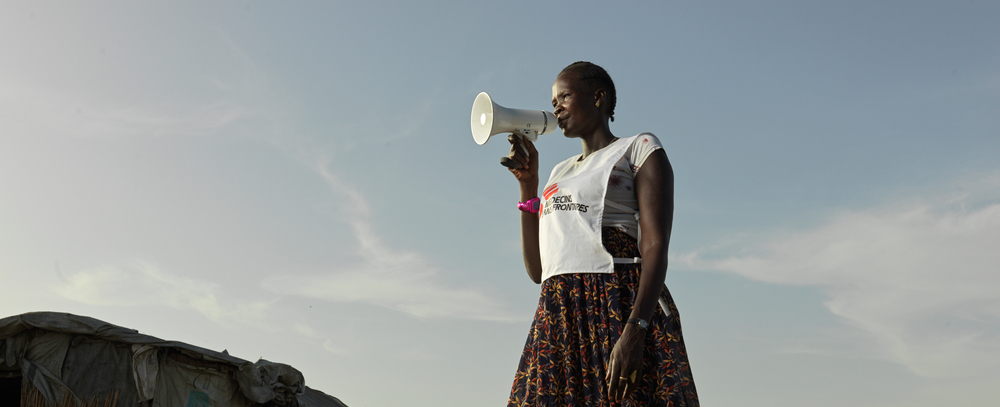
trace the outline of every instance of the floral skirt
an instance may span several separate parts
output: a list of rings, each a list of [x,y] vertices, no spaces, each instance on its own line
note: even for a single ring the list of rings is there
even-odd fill
[[[605,375],[612,349],[621,334],[637,293],[641,264],[615,264],[615,273],[584,273],[559,275],[543,280],[539,303],[513,383],[508,406],[611,406]],[[682,337],[678,312],[668,291],[664,286],[659,301],[668,305],[669,315],[658,305],[646,332],[642,374],[637,388],[622,402],[622,406],[652,406],[697,407],[699,403]],[[602,231],[603,245],[614,257],[627,258],[640,256],[635,239],[619,229],[605,227]]]

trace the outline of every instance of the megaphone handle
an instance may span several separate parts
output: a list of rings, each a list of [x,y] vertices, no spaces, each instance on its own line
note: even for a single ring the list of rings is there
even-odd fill
[[[501,165],[512,169],[516,169],[519,165],[515,161],[505,156],[506,157],[501,157],[500,161]],[[511,133],[515,135],[520,138],[521,138],[522,142],[520,145],[526,156],[530,156],[530,154],[527,149],[527,148],[523,142],[525,135],[519,132],[515,132]]]
[[[501,165],[502,165],[511,169],[515,169],[519,166],[518,165],[515,161],[505,156],[506,157],[501,157],[500,161]]]

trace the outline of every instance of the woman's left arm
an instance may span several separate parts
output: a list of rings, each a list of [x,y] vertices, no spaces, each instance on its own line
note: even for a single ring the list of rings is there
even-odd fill
[[[639,207],[641,236],[639,243],[642,260],[642,267],[638,290],[629,318],[640,318],[649,322],[658,304],[658,302],[665,280],[668,259],[667,255],[672,226],[674,178],[672,168],[663,149],[656,149],[644,162],[635,177],[635,188]],[[635,324],[626,324],[612,354],[611,361],[608,372],[609,387],[612,399],[618,401],[633,391],[642,373],[642,357],[646,330]],[[630,378],[633,371],[637,371],[635,384],[621,378]]]

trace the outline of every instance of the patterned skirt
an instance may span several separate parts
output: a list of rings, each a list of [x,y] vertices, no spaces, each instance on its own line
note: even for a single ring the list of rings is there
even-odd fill
[[[607,383],[604,379],[610,355],[630,314],[639,283],[640,264],[615,264],[615,274],[599,273],[564,274],[548,278],[542,283],[540,300],[514,380],[508,406],[609,406]],[[682,337],[678,312],[668,291],[664,286],[659,300],[669,308],[669,315],[658,305],[646,332],[642,374],[637,388],[621,404],[626,407],[644,406],[698,407],[699,403]],[[629,258],[639,256],[636,240],[619,229],[606,227],[602,231],[603,245],[614,257]]]

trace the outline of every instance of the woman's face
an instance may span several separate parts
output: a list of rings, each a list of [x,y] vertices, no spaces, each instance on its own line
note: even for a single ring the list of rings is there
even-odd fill
[[[569,72],[560,75],[556,80],[552,89],[552,104],[557,121],[565,136],[570,137],[578,137],[600,127],[603,116],[601,111],[596,105],[598,92],[589,92],[577,78],[577,74]]]

